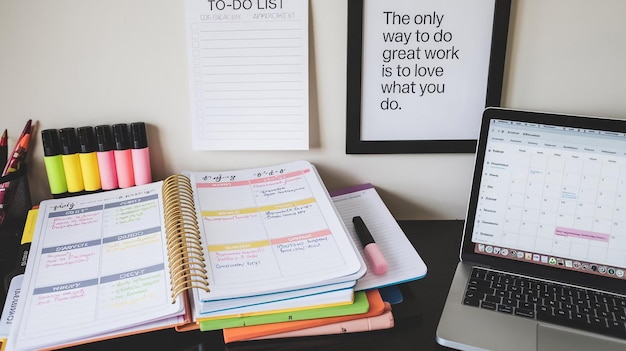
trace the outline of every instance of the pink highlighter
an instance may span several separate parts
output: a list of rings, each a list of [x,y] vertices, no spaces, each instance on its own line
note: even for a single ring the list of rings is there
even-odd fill
[[[96,153],[100,172],[101,184],[103,190],[110,190],[118,188],[118,184],[116,166],[113,148],[113,136],[110,125],[100,125],[95,127],[96,139],[98,147]]]
[[[120,188],[125,188],[135,186],[134,174],[132,160],[132,156],[130,148],[130,141],[127,124],[115,124],[111,127],[113,128],[114,141],[115,145],[114,154],[116,165],[118,184]]]
[[[373,271],[377,276],[386,273],[388,266],[387,262],[368,229],[360,216],[353,217],[353,223],[358,237],[362,245],[367,259]]]
[[[148,144],[147,140],[146,125],[142,122],[130,123],[132,147],[131,149],[133,166],[135,184],[138,185],[151,183],[152,179],[150,161]]]

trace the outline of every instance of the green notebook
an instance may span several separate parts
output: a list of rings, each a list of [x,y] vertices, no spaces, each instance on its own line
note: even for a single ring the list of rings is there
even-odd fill
[[[221,329],[256,325],[274,323],[322,318],[365,313],[369,310],[369,303],[364,291],[359,291],[354,293],[354,303],[346,305],[335,306],[288,312],[282,312],[263,315],[246,316],[200,321],[200,330],[204,331],[217,330]]]

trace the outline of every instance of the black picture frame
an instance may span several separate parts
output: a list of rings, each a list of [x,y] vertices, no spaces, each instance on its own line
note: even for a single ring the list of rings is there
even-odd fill
[[[413,153],[474,153],[478,135],[476,135],[476,139],[463,139],[457,140],[453,138],[432,140],[362,140],[362,75],[363,53],[363,12],[365,0],[348,0],[348,7],[347,74],[346,113],[346,154],[390,154]],[[485,107],[500,107],[504,74],[506,50],[511,4],[511,0],[494,0],[494,8],[487,82]],[[475,117],[478,126],[480,119],[480,115]]]

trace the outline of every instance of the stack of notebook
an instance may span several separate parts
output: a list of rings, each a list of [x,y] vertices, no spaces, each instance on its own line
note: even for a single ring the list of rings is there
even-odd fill
[[[426,266],[405,235],[371,183],[331,192],[333,202],[337,209],[361,255],[365,256],[352,221],[355,216],[362,217],[389,265],[385,274],[375,274],[366,259],[367,273],[358,280],[354,288],[356,292],[354,306],[336,307],[326,308],[327,315],[322,315],[323,309],[313,308],[291,313],[291,317],[299,316],[288,321],[270,323],[271,318],[267,317],[266,322],[255,325],[245,324],[245,317],[239,320],[243,323],[236,327],[225,327],[223,333],[225,343],[249,340],[306,336],[358,332],[390,328],[394,326],[392,304],[402,301],[398,294],[397,284],[422,278],[426,273]],[[357,310],[359,305],[364,305],[367,301],[367,309],[360,313],[349,313]],[[329,316],[334,313],[334,318]]]

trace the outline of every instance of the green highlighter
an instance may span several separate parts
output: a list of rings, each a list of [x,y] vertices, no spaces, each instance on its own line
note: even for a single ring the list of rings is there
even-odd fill
[[[57,129],[47,129],[42,131],[42,141],[44,152],[44,162],[48,178],[50,188],[52,196],[57,196],[65,193],[68,191],[67,186],[61,153],[62,153],[60,140]]]

